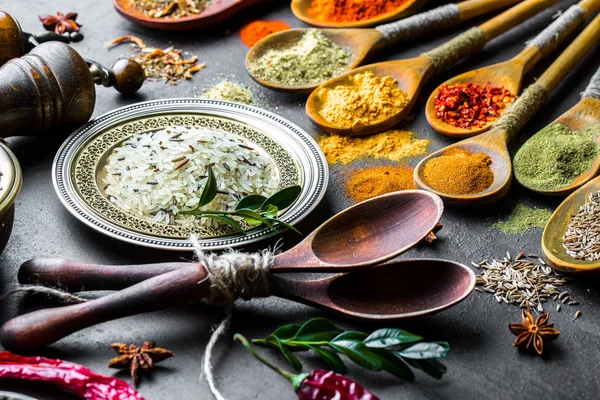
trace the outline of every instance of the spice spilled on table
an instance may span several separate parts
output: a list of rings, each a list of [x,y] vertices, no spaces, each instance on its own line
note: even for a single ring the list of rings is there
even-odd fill
[[[399,165],[393,166],[385,165],[366,168],[359,168],[352,171],[346,179],[345,188],[347,195],[355,202],[360,202],[384,194],[402,190],[417,189],[413,177],[413,169],[407,166]]]
[[[238,83],[230,81],[222,81],[208,88],[203,91],[203,97],[210,99],[232,101],[247,104],[252,104],[254,95],[250,89]]]
[[[265,37],[271,34],[282,31],[291,29],[291,27],[283,21],[258,20],[249,23],[241,28],[239,35],[241,40],[247,47],[251,47]]]

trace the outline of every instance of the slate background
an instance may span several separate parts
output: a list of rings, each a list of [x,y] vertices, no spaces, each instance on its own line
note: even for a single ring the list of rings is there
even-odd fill
[[[433,340],[445,340],[451,343],[447,375],[439,382],[417,371],[415,383],[401,382],[386,373],[372,373],[350,366],[349,375],[364,384],[382,399],[504,399],[509,398],[596,399],[600,383],[597,371],[600,355],[598,279],[586,278],[571,283],[567,289],[581,304],[550,315],[561,335],[543,358],[523,353],[510,346],[514,338],[505,325],[521,319],[517,307],[497,304],[491,295],[475,292],[458,306],[437,315],[393,324]],[[140,36],[151,46],[165,47],[171,44],[196,55],[208,66],[191,80],[174,87],[159,82],[147,83],[136,97],[124,97],[111,89],[99,88],[94,116],[137,101],[165,98],[201,96],[201,90],[227,77],[250,86],[261,106],[295,122],[316,137],[321,134],[304,115],[305,97],[272,92],[255,84],[244,71],[244,60],[247,50],[236,35],[240,26],[255,19],[282,19],[295,28],[305,26],[290,13],[288,1],[276,1],[259,6],[206,31],[172,33],[147,30],[126,21],[117,14],[109,0],[1,0],[0,8],[18,18],[25,31],[41,31],[38,14],[78,11],[86,39],[74,46],[82,55],[110,66],[117,57],[129,53],[128,45],[105,52],[102,43],[125,33]],[[109,239],[83,225],[61,206],[50,180],[52,160],[64,137],[50,136],[42,139],[10,138],[9,143],[21,161],[24,174],[23,189],[17,200],[15,227],[7,248],[0,257],[0,292],[14,287],[19,264],[32,257],[62,257],[88,262],[120,264],[154,262],[179,259],[180,254],[144,249]],[[212,327],[221,317],[219,310],[196,305],[155,312],[105,323],[77,333],[38,353],[81,363],[97,371],[127,379],[127,372],[116,372],[105,367],[113,352],[108,346],[111,342],[140,343],[150,338],[177,355],[159,365],[150,376],[144,376],[138,390],[148,399],[211,399],[206,383],[199,379],[200,361]],[[413,248],[402,257],[432,257],[452,259],[467,264],[490,257],[503,258],[507,252],[540,253],[541,229],[533,229],[521,235],[504,235],[491,225],[510,211],[509,199],[483,208],[447,209],[442,220],[445,225],[435,246]],[[296,398],[287,382],[255,361],[239,344],[234,344],[229,337],[221,339],[215,351],[215,372],[219,389],[228,399],[263,399],[284,400]],[[409,129],[431,140],[431,152],[454,141],[435,132],[426,122],[423,105],[426,97],[437,84],[458,73],[509,59],[550,22],[553,15],[574,3],[565,0],[488,44],[482,52],[432,80],[424,90]],[[237,305],[230,333],[240,332],[249,337],[264,336],[280,325],[323,315],[320,311],[274,297]],[[522,141],[575,104],[598,64],[600,52],[596,47],[568,76],[539,113],[515,141]],[[327,198],[299,228],[307,233],[329,217],[352,204],[343,191],[344,176],[350,169],[377,162],[365,160],[346,167],[332,166]],[[375,62],[412,57],[439,44],[477,23],[473,20],[458,29],[422,39],[379,54]],[[72,398],[45,385],[0,381],[0,389],[11,389],[43,399],[68,399]],[[2,321],[52,302],[15,296],[0,304]],[[514,186],[508,198],[534,206],[555,208],[562,199],[541,197]],[[382,326],[343,320],[326,315],[346,328],[369,330]],[[540,75],[558,53],[539,63],[527,77],[525,85]],[[321,366],[317,359],[302,355],[308,369]],[[292,246],[298,238],[285,234],[285,247]],[[269,358],[283,364],[282,358],[263,350]],[[571,323],[575,310],[582,310],[582,317]],[[407,162],[415,166],[417,159]]]

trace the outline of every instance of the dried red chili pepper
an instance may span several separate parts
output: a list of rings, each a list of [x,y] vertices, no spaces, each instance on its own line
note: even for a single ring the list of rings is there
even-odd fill
[[[310,373],[293,374],[273,365],[260,356],[253,348],[245,337],[239,334],[235,334],[233,339],[240,341],[252,355],[264,364],[290,381],[298,395],[298,400],[379,400],[379,398],[365,389],[359,384],[348,378],[332,371],[314,370]]]
[[[5,351],[0,353],[0,378],[4,378],[48,382],[67,392],[74,394],[88,400],[144,400],[140,394],[124,381],[116,378],[101,375],[78,364],[57,359],[50,359],[42,357],[24,357]]]
[[[468,129],[475,127],[482,127],[499,117],[503,109],[507,108],[514,100],[515,96],[508,90],[499,86],[491,86],[489,81],[487,85],[480,85],[469,82],[465,84],[442,85],[434,101],[435,114],[437,118],[453,126]]]

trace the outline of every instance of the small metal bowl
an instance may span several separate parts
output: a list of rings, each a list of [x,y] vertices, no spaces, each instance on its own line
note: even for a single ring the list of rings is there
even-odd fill
[[[0,254],[4,249],[12,231],[14,216],[14,202],[21,188],[22,182],[22,174],[20,165],[14,153],[7,147],[5,142],[0,139]]]

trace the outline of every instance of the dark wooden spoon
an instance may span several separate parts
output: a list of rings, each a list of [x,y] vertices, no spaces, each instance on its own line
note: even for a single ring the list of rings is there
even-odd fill
[[[118,13],[126,19],[141,26],[159,30],[189,30],[205,28],[220,22],[234,14],[254,5],[266,1],[264,0],[221,0],[215,1],[199,14],[189,16],[176,19],[174,18],[152,18],[147,16],[133,6],[131,0],[114,0],[114,6]]]
[[[275,275],[270,276],[270,294],[351,317],[370,320],[382,320],[399,319],[420,316],[440,311],[461,301],[474,289],[475,277],[470,268],[452,261],[423,259],[419,260],[404,260],[388,263],[369,270],[353,272],[316,280],[291,280]],[[208,296],[211,287],[204,268],[200,264],[188,263],[183,266],[174,263],[150,266],[152,273],[170,271],[143,281],[127,288],[95,300],[69,306],[35,311],[15,318],[7,322],[0,331],[0,341],[5,348],[17,352],[30,351],[55,342],[72,333],[102,322],[168,307],[196,302]],[[145,277],[144,266],[124,267],[137,271],[129,275],[130,282]],[[105,274],[101,271],[97,271],[100,276]]]

